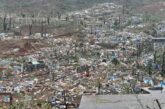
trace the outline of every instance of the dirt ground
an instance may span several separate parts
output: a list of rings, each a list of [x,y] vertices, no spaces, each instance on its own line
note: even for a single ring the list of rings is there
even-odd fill
[[[44,41],[37,39],[22,39],[18,40],[10,40],[0,41],[0,53],[1,51],[0,56],[1,58],[11,56],[17,56],[32,52],[33,51],[39,50],[41,48],[48,46]],[[14,51],[15,50],[17,51]]]

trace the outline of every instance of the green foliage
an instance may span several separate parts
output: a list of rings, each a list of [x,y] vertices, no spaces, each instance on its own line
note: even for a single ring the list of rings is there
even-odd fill
[[[121,93],[124,94],[132,94],[133,92],[131,86],[128,84],[122,84],[122,88]]]
[[[144,21],[147,22],[150,20],[151,15],[148,13],[146,11],[143,17]]]
[[[155,63],[162,64],[163,62],[163,53],[161,51],[157,51],[159,52],[156,52],[154,56],[155,60]]]
[[[130,21],[132,20],[128,20],[128,21],[125,26],[126,28],[126,26],[130,26],[132,22]]]
[[[78,66],[77,68],[77,72],[80,72],[89,71],[89,68],[91,67],[87,66]]]
[[[99,79],[97,79],[95,85],[97,87],[101,88],[102,84],[101,84]]]
[[[42,105],[43,109],[51,109],[51,107],[50,103],[43,103]]]
[[[165,77],[165,71],[163,71],[159,74],[163,77]]]
[[[15,103],[11,105],[9,109],[20,109],[24,108],[24,103],[22,102],[17,102],[19,103]]]
[[[115,30],[119,29],[119,25],[120,25],[119,21],[116,19],[114,23],[114,29],[117,29]]]
[[[121,63],[119,61],[117,58],[113,58],[115,59],[112,59],[112,63],[116,66]]]

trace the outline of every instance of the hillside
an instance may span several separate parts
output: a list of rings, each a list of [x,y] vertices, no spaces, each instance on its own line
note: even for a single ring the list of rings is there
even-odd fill
[[[45,15],[46,14],[56,15],[57,12],[63,13],[64,12],[72,11],[77,10],[84,8],[86,8],[98,3],[107,2],[115,2],[127,6],[125,7],[132,6],[130,7],[135,7],[140,5],[149,4],[152,2],[164,1],[162,0],[0,0],[0,10],[3,12],[14,13],[12,12],[19,14],[21,13],[32,14],[32,13],[35,14],[37,13]]]
[[[96,3],[107,2],[112,0],[0,0],[0,7],[1,11],[3,11],[13,13],[13,9],[15,13],[27,13],[29,14],[34,13],[50,14],[54,14],[58,12],[62,12],[71,11],[79,9],[86,8]]]

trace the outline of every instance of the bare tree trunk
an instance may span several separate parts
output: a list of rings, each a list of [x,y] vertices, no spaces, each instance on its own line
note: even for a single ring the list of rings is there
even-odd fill
[[[9,30],[11,30],[11,29],[12,25],[11,27],[12,23],[12,18],[10,16],[9,21]]]
[[[61,18],[61,13],[58,12],[57,14],[58,16],[59,21]]]
[[[6,16],[7,18],[6,13],[3,20],[3,29],[5,33],[7,30],[7,24],[6,21],[7,20]]]
[[[29,24],[29,36],[33,35],[32,34],[32,24]]]
[[[15,28],[15,19],[13,19],[12,22],[12,28]]]
[[[68,107],[66,97],[66,91],[64,89],[64,101],[66,108],[64,109],[68,109]]]
[[[50,17],[48,15],[47,19],[47,23],[49,26],[50,22]]]
[[[44,21],[42,19],[41,26],[41,37],[43,37],[44,31]]]

